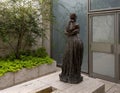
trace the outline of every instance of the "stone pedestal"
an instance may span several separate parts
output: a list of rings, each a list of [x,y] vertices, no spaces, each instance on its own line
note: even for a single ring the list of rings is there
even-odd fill
[[[77,84],[72,84],[61,82],[59,79],[59,73],[61,72],[59,72],[49,75],[46,76],[39,79],[39,82],[46,84],[44,87],[41,87],[37,89],[33,88],[36,89],[29,93],[40,93],[38,92],[42,93],[39,91],[42,91],[49,88],[49,87],[53,87],[51,88],[56,90],[54,90],[50,93],[105,93],[105,84],[101,82],[97,79],[92,78],[82,74],[83,78],[83,81]]]
[[[83,78],[83,81],[81,83],[75,84],[71,84],[62,82],[59,80],[59,76],[60,72],[55,72],[57,73],[50,74],[36,79],[31,81],[29,81],[25,83],[20,84],[10,88],[6,89],[0,91],[0,93],[43,93],[43,91],[50,91],[50,93],[105,93],[105,87],[104,83],[101,82],[97,79],[91,78],[87,76],[83,75],[82,74]]]

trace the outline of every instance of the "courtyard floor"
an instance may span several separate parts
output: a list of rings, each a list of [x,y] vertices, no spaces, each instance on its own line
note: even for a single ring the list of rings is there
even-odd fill
[[[80,84],[72,84],[64,83],[59,81],[59,76],[58,76],[60,72],[60,71],[53,73],[39,78],[32,80],[28,82],[23,83],[9,88],[2,90],[0,90],[0,93],[38,93],[34,91],[38,91],[40,88],[43,89],[47,88],[51,85],[55,87],[54,88],[60,89],[55,92],[51,92],[54,93],[62,93],[64,92],[62,91],[66,91],[66,92],[63,93],[89,93],[91,92],[85,92],[83,91],[87,88],[83,87],[82,86],[83,92],[78,92],[76,91],[80,91]],[[111,82],[99,79],[96,80],[100,81],[101,85],[103,82],[105,85],[105,93],[120,93],[120,84],[118,84]],[[83,75],[84,77],[84,82],[85,80],[86,82],[89,77],[85,75]],[[67,91],[66,90],[69,88],[72,90]],[[92,88],[90,84],[88,89],[91,88]],[[92,81],[92,78],[91,79]],[[97,86],[97,83],[96,84]]]

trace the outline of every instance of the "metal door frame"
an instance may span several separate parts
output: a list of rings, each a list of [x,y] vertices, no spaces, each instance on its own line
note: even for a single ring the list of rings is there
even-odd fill
[[[88,34],[89,37],[89,75],[93,77],[97,77],[103,79],[115,82],[120,82],[120,71],[119,66],[120,68],[119,59],[119,58],[117,50],[119,36],[118,31],[119,31],[118,27],[119,29],[118,20],[118,10],[116,11],[102,11],[98,12],[88,13],[88,28],[89,28],[88,32],[89,36]],[[114,27],[114,49],[115,49],[113,54],[115,55],[115,65],[114,69],[115,67],[115,71],[114,74],[115,72],[115,77],[114,78],[103,75],[98,74],[94,73],[93,72],[93,68],[92,55],[92,51],[90,49],[91,49],[92,37],[92,22],[91,18],[94,16],[106,15],[110,15],[110,14],[114,15],[115,20],[114,23],[115,21],[114,25],[115,29]]]
[[[111,11],[112,9],[112,11],[116,10],[114,11],[118,10],[119,12],[120,8],[120,7],[107,8],[102,8],[104,9],[100,8],[102,9],[93,9],[92,11],[91,6],[91,0],[88,0],[88,12],[100,12],[107,11]]]
[[[116,40],[117,44],[117,52],[116,50],[117,54],[116,56],[117,58],[117,67],[118,65],[117,69],[116,69],[118,74],[117,75],[117,82],[119,82],[120,84],[120,39],[119,41],[120,37],[120,11],[116,13],[116,17],[117,25],[116,23],[117,30],[116,28],[117,32],[117,36],[116,34],[117,38],[117,42]]]
[[[114,56],[115,54],[115,78],[111,78],[101,75],[96,75],[96,77],[104,79],[111,81],[113,81],[119,83],[120,83],[120,39],[119,41],[120,37],[120,24],[119,19],[120,21],[119,17],[120,13],[120,7],[109,8],[101,9],[97,9],[91,10],[91,0],[88,0],[88,15],[87,20],[88,18],[87,22],[88,20],[87,24],[88,22],[88,62],[89,60],[88,64],[89,62],[88,67],[89,65],[88,69],[89,68],[88,72],[89,70],[89,76],[93,77],[93,65],[92,60],[91,49],[90,51],[91,46],[90,44],[92,40],[92,38],[91,33],[92,29],[90,25],[92,24],[90,24],[91,22],[90,17],[94,15],[104,14],[113,13],[115,16],[115,34],[114,34],[116,38],[114,42],[115,44],[115,48],[116,48],[115,52]]]

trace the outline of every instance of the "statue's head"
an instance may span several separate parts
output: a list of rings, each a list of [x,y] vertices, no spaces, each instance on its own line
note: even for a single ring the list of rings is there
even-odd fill
[[[76,19],[77,17],[75,13],[71,13],[70,15],[70,19],[76,21]]]

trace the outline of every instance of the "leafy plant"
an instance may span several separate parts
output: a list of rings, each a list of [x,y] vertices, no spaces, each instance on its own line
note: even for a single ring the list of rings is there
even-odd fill
[[[47,27],[48,27],[46,23],[50,22],[52,17],[51,18],[50,8],[49,8],[51,4],[50,1],[51,0],[5,0],[4,2],[0,2],[0,38],[1,38],[3,42],[7,43],[15,55],[15,58],[20,59],[20,52],[23,51],[31,46],[35,45],[36,43],[36,38],[41,37],[41,38],[45,38],[46,37],[45,34],[48,29]]]
[[[32,68],[36,66],[38,66],[42,64],[51,64],[53,62],[53,58],[52,60],[51,58],[47,56],[43,58],[38,57],[26,56],[22,56],[22,59],[21,60],[17,59],[13,61],[8,59],[6,60],[0,60],[0,76],[3,76],[5,73],[10,72],[16,72],[22,69],[23,68]]]
[[[34,51],[32,55],[36,57],[42,57],[42,58],[47,56],[48,55],[45,48],[43,46],[42,48],[38,48],[35,52]]]
[[[37,57],[43,58],[47,56],[48,56],[48,55],[45,48],[43,47],[41,47],[35,50],[30,50],[20,51],[20,58],[19,59],[23,60],[25,58],[26,61],[26,56]],[[12,53],[7,56],[3,58],[0,58],[1,59],[8,60],[8,59],[12,61],[15,60],[16,60],[15,54],[13,53]]]

